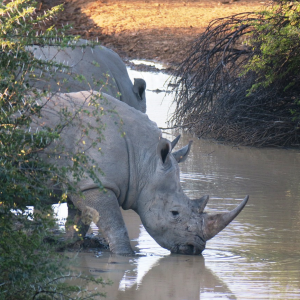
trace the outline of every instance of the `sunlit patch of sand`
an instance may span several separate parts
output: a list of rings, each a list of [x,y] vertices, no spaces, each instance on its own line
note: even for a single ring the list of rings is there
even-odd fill
[[[95,24],[103,29],[103,34],[108,34],[119,33],[123,31],[134,31],[152,29],[177,28],[203,29],[211,20],[247,11],[256,11],[263,5],[259,2],[244,2],[237,4],[235,2],[226,4],[216,3],[203,1],[195,2],[188,2],[184,3],[183,1],[163,2],[164,1],[146,3],[146,1],[112,1],[105,3],[102,1],[89,1],[82,4],[81,12],[85,14],[92,19]]]
[[[265,3],[258,0],[223,0],[219,1],[211,0],[143,0],[55,0],[55,2],[64,3],[65,9],[60,15],[56,22],[58,24],[72,24],[73,29],[69,32],[88,39],[99,39],[103,45],[113,49],[120,55],[124,57],[155,60],[173,64],[179,63],[187,57],[186,51],[192,43],[205,29],[211,20],[244,12],[251,12],[259,10]],[[44,2],[44,8],[52,4],[54,0],[38,0]]]

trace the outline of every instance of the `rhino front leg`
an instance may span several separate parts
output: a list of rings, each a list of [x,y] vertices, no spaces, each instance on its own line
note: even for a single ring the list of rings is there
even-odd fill
[[[74,206],[74,204],[70,201],[68,201],[68,215],[66,225],[66,239],[76,241],[85,237],[86,233],[87,233],[89,228],[89,224],[85,224],[82,220],[82,212]]]
[[[76,207],[82,212],[82,223],[89,224],[92,220],[97,225],[108,242],[111,252],[118,254],[133,254],[133,251],[131,247],[128,234],[120,209],[118,201],[115,195],[112,191],[103,192],[98,189],[91,189],[83,192],[84,198],[72,195],[71,199]]]

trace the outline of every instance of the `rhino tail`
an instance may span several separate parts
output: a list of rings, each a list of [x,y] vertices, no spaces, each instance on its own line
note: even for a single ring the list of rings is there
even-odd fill
[[[144,79],[140,78],[134,78],[133,92],[136,94],[139,100],[145,100],[146,83]]]

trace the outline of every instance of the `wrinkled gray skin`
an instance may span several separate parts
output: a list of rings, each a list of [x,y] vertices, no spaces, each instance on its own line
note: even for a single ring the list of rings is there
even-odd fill
[[[110,95],[124,102],[142,112],[146,113],[146,99],[145,97],[146,83],[142,78],[135,78],[133,85],[130,79],[125,65],[121,58],[113,51],[103,46],[87,47],[83,49],[78,45],[86,45],[86,40],[78,40],[76,49],[68,48],[58,50],[57,46],[49,46],[45,47],[35,46],[28,47],[29,50],[33,52],[36,58],[60,63],[73,68],[67,69],[62,73],[55,73],[54,79],[49,78],[49,74],[40,76],[41,72],[36,70],[37,78],[31,82],[34,86],[40,89],[53,91],[68,92],[75,92],[87,90],[91,90],[100,91]],[[82,75],[86,78],[87,82],[81,82],[73,78],[74,74]],[[63,79],[69,80],[63,83]],[[60,81],[59,85],[56,83]]]
[[[105,139],[94,147],[90,147],[91,143],[97,139],[97,133],[91,129],[89,133],[89,139],[85,138],[85,153],[99,164],[105,175],[98,174],[106,191],[101,191],[91,178],[82,178],[78,186],[83,193],[84,199],[77,195],[69,195],[73,203],[81,212],[85,224],[89,224],[93,220],[103,233],[109,244],[111,252],[119,254],[128,254],[132,253],[127,231],[120,210],[120,205],[124,210],[131,209],[138,213],[144,226],[150,235],[163,247],[174,253],[191,254],[200,254],[205,248],[206,242],[229,224],[238,214],[246,204],[248,197],[234,210],[225,214],[209,215],[203,212],[205,206],[208,200],[208,195],[196,200],[190,200],[184,193],[180,185],[178,161],[184,161],[190,149],[191,143],[186,147],[172,153],[172,148],[176,143],[178,139],[172,142],[162,137],[162,133],[154,123],[148,119],[147,115],[141,113],[127,105],[109,96],[104,94],[105,98],[109,100],[108,105],[103,105],[105,109],[113,108],[118,112],[124,123],[120,132],[120,119],[115,115],[108,114],[101,119],[108,125],[104,132]],[[60,105],[67,105],[70,109],[70,102],[79,104],[90,95],[86,92],[78,92],[59,96],[53,99],[57,106],[53,106],[50,102],[42,111],[43,118],[37,120],[39,127],[46,126],[54,127],[58,120],[53,113]],[[67,153],[78,149],[76,142],[81,136],[81,131],[75,123],[64,129],[56,145],[64,146]],[[85,121],[97,126],[95,118],[79,116]],[[62,159],[56,162],[62,164],[72,162]],[[103,154],[98,152],[100,146]],[[85,105],[87,110],[92,107]],[[124,131],[125,135],[120,134]]]

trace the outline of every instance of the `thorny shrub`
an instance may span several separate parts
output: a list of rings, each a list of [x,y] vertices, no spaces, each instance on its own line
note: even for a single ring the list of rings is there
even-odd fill
[[[264,10],[256,13],[244,13],[216,20],[210,23],[207,29],[194,43],[188,53],[188,57],[177,69],[175,82],[177,86],[175,96],[176,110],[171,122],[195,132],[198,136],[210,137],[243,145],[266,146],[300,146],[300,97],[299,79],[300,59],[300,1],[279,0],[274,2]]]

